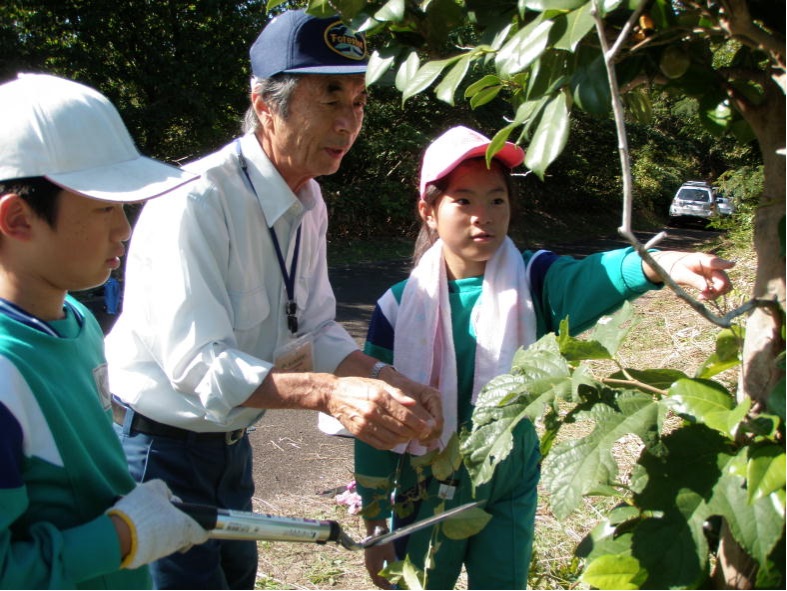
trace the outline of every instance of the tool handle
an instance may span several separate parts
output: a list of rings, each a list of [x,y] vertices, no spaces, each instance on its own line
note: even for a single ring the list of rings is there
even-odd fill
[[[187,514],[195,520],[204,529],[208,531],[216,529],[219,510],[213,506],[191,503],[173,502],[174,506]]]
[[[341,527],[336,521],[328,520],[321,521],[304,518],[294,518],[223,509],[210,506],[187,503],[175,503],[176,507],[185,512],[197,521],[207,531],[212,539],[235,539],[324,543],[330,541],[338,541],[342,535]]]

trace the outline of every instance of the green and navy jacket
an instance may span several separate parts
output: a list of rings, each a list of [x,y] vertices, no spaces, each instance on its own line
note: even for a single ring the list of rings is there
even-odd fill
[[[600,317],[612,313],[624,303],[660,286],[650,282],[643,273],[641,259],[631,247],[592,255],[582,259],[558,255],[549,251],[524,251],[523,257],[535,312],[538,338],[550,332],[557,332],[560,322],[568,316],[571,333],[578,334],[593,326]],[[449,298],[458,376],[458,419],[460,425],[470,420],[473,408],[471,401],[476,343],[470,320],[482,290],[483,276],[449,281]],[[372,316],[365,346],[365,353],[392,364],[396,319],[407,279],[391,287],[378,301]],[[401,455],[392,452],[377,450],[356,439],[355,470],[357,475],[376,479],[393,478]],[[371,520],[390,516],[390,507],[380,502],[380,491],[371,490],[358,483],[357,487],[365,508],[373,502],[381,508],[376,514],[368,508],[364,515]]]
[[[65,303],[66,318],[46,324],[6,301],[0,299],[0,588],[106,588],[152,588],[147,566],[134,570],[120,570],[120,545],[114,525],[103,512],[134,487],[121,446],[111,425],[102,332],[92,313],[69,295]]]

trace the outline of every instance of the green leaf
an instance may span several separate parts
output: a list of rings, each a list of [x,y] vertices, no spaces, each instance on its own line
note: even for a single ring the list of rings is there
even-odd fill
[[[426,577],[425,572],[420,569],[411,562],[410,557],[406,555],[405,560],[388,563],[379,573],[388,580],[393,584],[407,589],[416,590],[423,590]]]
[[[617,464],[612,454],[612,446],[619,439],[629,434],[637,435],[642,441],[649,439],[649,432],[658,432],[663,418],[663,413],[650,397],[636,392],[624,392],[617,400],[617,408],[604,404],[597,404],[589,411],[579,412],[579,418],[592,420],[595,424],[594,430],[587,437],[561,442],[555,445],[545,460],[542,481],[549,494],[550,504],[557,519],[563,519],[576,509],[584,495],[593,490],[614,483],[617,473]]]
[[[631,377],[649,386],[662,390],[668,390],[673,383],[680,379],[688,378],[685,374],[679,370],[665,369],[635,370],[627,367],[626,371]],[[608,377],[612,379],[622,380],[627,378],[622,372],[616,372]]]
[[[336,9],[331,4],[330,0],[310,0],[307,11],[311,15],[321,18],[325,18],[330,17],[336,14]]]
[[[747,464],[747,479],[748,501],[752,503],[781,489],[785,489],[787,482],[785,475],[785,452],[781,446],[770,444],[756,447],[749,451],[749,460]]]
[[[671,386],[668,393],[670,398],[665,399],[665,404],[673,411],[693,421],[700,422],[730,437],[734,437],[741,421],[745,416],[751,405],[750,399],[746,399],[740,404],[736,405],[735,399],[724,387],[717,383],[709,380],[693,379],[680,379]]]
[[[470,98],[479,92],[490,87],[496,87],[501,85],[501,80],[499,76],[488,74],[468,86],[464,93],[465,98]]]
[[[410,80],[414,78],[420,66],[420,61],[416,51],[411,51],[407,58],[401,63],[395,78],[395,87],[401,92],[403,92]]]
[[[588,0],[524,0],[524,5],[527,9],[538,12],[543,12],[549,10],[573,10],[588,2]]]
[[[404,563],[402,571],[402,578],[407,588],[407,589],[420,591],[425,588],[426,573],[413,564],[408,557],[406,557]]]
[[[566,78],[568,63],[568,54],[564,51],[547,50],[534,62],[530,70],[530,74],[527,79],[527,85],[525,95],[528,100],[534,100],[546,95],[554,94],[559,86],[563,83]]]
[[[574,102],[583,110],[593,115],[605,115],[611,110],[611,92],[603,55],[599,53],[595,59],[583,65],[579,65],[577,70],[571,79],[571,86]]]
[[[549,20],[540,21],[536,19],[515,34],[500,50],[495,58],[495,62],[498,73],[502,75],[511,75],[523,71],[543,53],[549,40],[549,32],[554,23]]]
[[[734,327],[721,330],[717,335],[716,340],[715,351],[697,371],[697,377],[708,379],[726,370],[740,365],[740,356],[743,340],[742,330],[738,327]]]
[[[734,457],[734,446],[729,439],[701,424],[689,424],[673,431],[661,440],[665,451],[656,456],[646,449],[640,457],[639,468],[646,476],[637,475],[636,479],[645,483],[641,487],[632,482],[640,491],[632,499],[644,514],[652,516],[638,523],[631,529],[633,554],[650,574],[644,588],[695,588],[705,576],[708,559],[708,546],[703,530],[704,523],[711,515],[720,513],[704,501],[713,496],[715,488],[728,470],[728,465]]]
[[[445,448],[438,453],[432,464],[432,472],[435,478],[442,481],[448,480],[461,465],[462,459],[459,450],[459,441],[458,436],[455,432],[449,440]]]
[[[355,478],[358,483],[362,486],[369,489],[376,489],[387,490],[391,488],[391,480],[387,477],[374,477],[356,473]]]
[[[569,110],[566,92],[560,92],[550,100],[545,109],[532,140],[527,150],[525,164],[529,168],[543,181],[546,169],[562,151],[566,144],[569,131]]]
[[[610,354],[615,355],[631,330],[635,327],[638,322],[635,318],[633,305],[629,302],[624,302],[620,309],[611,315],[602,316],[597,322],[591,334],[591,338],[601,344]]]
[[[556,49],[560,49],[574,52],[579,43],[595,26],[595,22],[591,13],[592,2],[587,2],[563,16],[556,17],[556,21],[559,18],[565,18],[566,24],[564,32],[560,35],[558,39],[554,40],[552,46]]]
[[[381,22],[389,22],[387,21],[398,22],[403,20],[405,12],[405,0],[389,0],[383,7],[374,14],[375,19]]]
[[[470,107],[473,109],[488,103],[496,97],[502,89],[502,85],[486,87],[482,90],[474,94],[470,100]]]
[[[435,89],[435,93],[437,98],[453,106],[454,104],[454,97],[457,88],[464,78],[468,70],[473,57],[473,53],[469,53],[459,59],[458,61],[445,76]]]
[[[415,74],[407,82],[402,94],[402,102],[404,103],[409,98],[421,92],[430,86],[439,76],[445,68],[459,59],[459,57],[449,58],[449,59],[427,62],[420,67]]]
[[[709,504],[709,513],[723,516],[735,539],[748,554],[760,565],[765,565],[770,554],[784,534],[785,522],[783,489],[750,503],[749,502],[744,480],[727,469],[714,488]]]
[[[282,4],[288,0],[268,0],[266,4],[266,11],[270,12],[270,11],[274,9],[278,6]]]
[[[638,560],[631,555],[605,555],[591,562],[582,573],[581,580],[592,587],[599,589],[619,589],[624,590],[641,588],[641,584],[647,579],[647,572],[641,568]]]
[[[562,390],[570,390],[570,374],[568,365],[559,352],[555,335],[549,334],[527,349],[517,350],[512,365],[512,374],[499,375],[483,388],[478,397],[472,418],[473,427],[471,432],[463,436],[460,447],[464,463],[475,487],[491,479],[496,465],[511,453],[513,442],[513,430],[525,417],[535,421]]]
[[[382,77],[390,68],[395,61],[395,55],[391,55],[384,57],[378,51],[374,51],[370,56],[367,68],[365,81],[367,86],[370,86]]]
[[[569,361],[578,361],[596,359],[611,359],[612,355],[602,344],[595,340],[578,339],[570,335],[568,316],[560,322],[558,342],[560,347],[560,353]]]
[[[638,89],[626,93],[622,96],[625,105],[629,112],[638,123],[649,124],[653,121],[653,111],[650,96],[646,93]]]
[[[442,524],[442,530],[446,537],[450,539],[456,540],[468,538],[480,532],[487,524],[493,516],[479,507],[473,507],[445,520]]]

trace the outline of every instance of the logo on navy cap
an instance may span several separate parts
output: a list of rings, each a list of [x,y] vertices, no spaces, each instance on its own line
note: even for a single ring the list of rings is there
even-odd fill
[[[359,61],[366,59],[367,55],[367,50],[364,36],[354,31],[348,27],[341,21],[337,21],[326,28],[324,35],[325,42],[329,49],[338,54],[348,59]]]

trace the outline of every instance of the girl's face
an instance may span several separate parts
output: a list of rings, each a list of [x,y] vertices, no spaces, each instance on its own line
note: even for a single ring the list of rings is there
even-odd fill
[[[483,275],[486,263],[506,239],[510,218],[510,204],[506,181],[500,165],[493,162],[491,169],[487,169],[485,161],[481,158],[468,160],[456,167],[450,175],[445,193],[431,206],[424,201],[419,201],[419,212],[431,229],[437,232],[444,244],[444,255],[449,279],[458,279]]]

